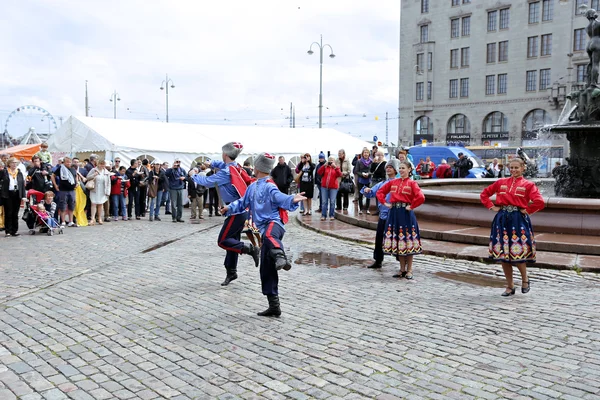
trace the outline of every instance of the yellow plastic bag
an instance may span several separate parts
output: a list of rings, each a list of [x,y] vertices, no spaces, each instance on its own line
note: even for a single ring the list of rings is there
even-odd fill
[[[87,201],[86,196],[83,190],[79,184],[75,187],[76,201],[74,213],[75,219],[76,217],[77,225],[81,227],[84,226],[88,226],[88,222],[85,210],[86,203]]]

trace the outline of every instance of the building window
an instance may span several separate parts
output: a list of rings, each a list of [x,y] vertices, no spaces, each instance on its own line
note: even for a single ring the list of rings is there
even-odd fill
[[[429,11],[429,0],[421,0],[421,13],[428,13]]]
[[[423,100],[424,90],[424,84],[423,82],[419,82],[417,83],[416,84],[416,99],[417,101],[421,101]]]
[[[450,53],[450,67],[451,69],[456,68],[458,68],[458,49],[452,49]]]
[[[417,69],[417,73],[421,73],[424,69],[424,53],[419,53],[418,52],[416,61]]]
[[[487,31],[489,32],[496,31],[497,27],[497,19],[498,11],[495,10],[493,11],[488,12],[487,21]]]
[[[486,95],[494,95],[495,93],[495,75],[490,75],[486,76]]]
[[[460,19],[458,18],[454,18],[456,19],[451,19],[451,38],[456,38],[460,36]]]
[[[582,83],[586,81],[587,69],[587,65],[577,65],[577,81],[578,83]]]
[[[528,38],[527,43],[527,57],[529,58],[533,58],[538,56],[538,36],[533,36]]]
[[[471,0],[462,0],[462,3],[465,4],[470,4],[471,2]]]
[[[433,82],[429,81],[427,83],[427,100],[431,100],[432,98],[432,83]]]
[[[552,119],[549,113],[542,109],[534,109],[526,114],[522,121],[522,138],[526,140],[531,140],[537,138],[539,130],[546,125],[552,124]]]
[[[455,114],[449,121],[447,127],[447,133],[452,134],[470,134],[470,123],[467,117],[463,114]]]
[[[590,8],[595,9],[593,10],[598,10],[600,6],[600,0],[591,0],[590,3]]]
[[[493,112],[488,114],[484,120],[483,133],[491,133],[508,132],[508,122],[507,118],[503,113],[499,112]]]
[[[507,61],[508,59],[508,41],[502,41],[498,43],[498,61],[500,62]]]
[[[470,23],[471,17],[469,16],[467,16],[462,18],[462,36],[469,36],[470,34]]]
[[[501,30],[510,28],[509,27],[509,13],[510,9],[506,8],[500,10],[499,27]]]
[[[469,95],[469,78],[464,78],[460,79],[460,97],[468,97]]]
[[[547,56],[552,54],[552,34],[541,35],[541,56]]]
[[[452,98],[457,98],[458,96],[458,79],[451,79],[449,83],[449,97]]]
[[[422,25],[420,28],[420,43],[425,43],[429,41],[428,34],[428,25]]]
[[[489,63],[495,63],[496,61],[496,43],[488,43],[487,45],[486,58],[486,62]]]
[[[468,47],[466,47],[461,49],[461,67],[468,67],[470,64],[470,48]]]
[[[573,51],[584,51],[586,46],[586,35],[585,28],[580,28],[582,29],[578,29],[574,30],[574,38]]]
[[[551,69],[542,69],[540,70],[540,74],[539,89],[541,90],[548,89],[551,85],[550,80],[551,82]]]
[[[460,0],[452,0],[452,4],[450,5],[455,6],[461,5],[460,4]]]
[[[432,71],[433,58],[433,54],[432,52],[428,52],[427,61],[427,67],[428,71]]]
[[[553,20],[554,0],[543,0],[542,9],[542,21],[549,21]]]
[[[526,74],[526,91],[530,92],[532,91],[536,91],[537,77],[537,72],[538,71],[535,70],[531,71],[527,71]]]
[[[415,135],[422,135],[433,134],[433,123],[431,119],[429,117],[425,116],[421,116],[416,120],[415,125]]]
[[[507,74],[499,74],[498,76],[497,93],[500,94],[506,94],[507,92]]]
[[[538,1],[536,2],[529,3],[529,12],[528,23],[531,24],[535,23],[539,23],[540,11],[540,2]]]

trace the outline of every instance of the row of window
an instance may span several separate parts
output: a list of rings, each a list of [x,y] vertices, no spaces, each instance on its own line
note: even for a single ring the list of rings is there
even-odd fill
[[[540,90],[545,90],[551,87],[551,69],[541,69],[539,70],[532,70],[526,71],[526,91],[529,92]],[[508,78],[506,73],[494,75],[487,75],[485,78],[485,95],[507,94],[507,82]],[[469,97],[469,78],[462,78],[458,79],[449,79],[449,98],[465,98]],[[416,94],[415,98],[418,102],[424,100],[425,88],[425,82],[416,82]],[[585,65],[577,66],[577,78],[579,82],[584,81],[586,72]],[[432,81],[427,81],[427,100],[432,100]]]
[[[460,36],[470,36],[470,28],[471,16],[466,16],[461,18],[455,18],[451,19],[451,38],[457,38]]]
[[[541,11],[541,20],[545,22],[553,20],[554,4],[554,0],[543,0],[529,3],[528,23],[531,24],[540,23],[540,9]]]
[[[493,32],[497,30],[497,26],[499,25],[499,29],[502,30],[508,29],[509,25],[509,16],[510,8],[504,8],[504,9],[489,11],[487,19],[487,28],[488,32]],[[499,24],[497,23],[499,17]]]
[[[427,13],[429,12],[429,8],[430,2],[429,0],[421,0],[421,13]],[[470,4],[472,0],[451,0],[451,5],[453,6],[457,6],[461,4]]]
[[[538,48],[540,48],[540,52],[539,52],[541,56],[548,56],[552,54],[552,34],[541,35],[541,48],[537,45],[540,41],[540,36],[536,36],[528,37],[527,42],[527,58],[533,58],[538,57]]]
[[[535,131],[552,122],[550,114],[542,109],[535,109],[528,112],[524,117],[521,122],[523,132]],[[493,133],[506,132],[509,130],[508,119],[504,113],[496,111],[489,114],[484,118],[482,128],[482,133]],[[455,114],[448,120],[447,127],[447,133],[452,134],[471,134],[471,125],[467,116],[463,114]],[[421,116],[414,121],[415,135],[422,135],[433,134],[433,121],[428,116]]]

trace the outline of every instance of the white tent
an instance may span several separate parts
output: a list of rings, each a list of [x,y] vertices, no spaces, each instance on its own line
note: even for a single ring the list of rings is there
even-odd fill
[[[104,152],[106,159],[112,160],[118,156],[124,160],[133,159],[143,155],[171,163],[175,158],[179,158],[186,169],[193,165],[199,157],[221,160],[222,144],[233,141],[241,142],[245,148],[237,160],[241,163],[247,158],[266,151],[277,156],[284,155],[287,161],[301,153],[311,153],[316,163],[320,151],[337,156],[338,149],[345,149],[350,159],[364,147],[371,147],[370,143],[333,129],[282,128],[250,126],[201,125],[144,121],[71,116],[48,141],[50,151],[70,154],[96,152]]]

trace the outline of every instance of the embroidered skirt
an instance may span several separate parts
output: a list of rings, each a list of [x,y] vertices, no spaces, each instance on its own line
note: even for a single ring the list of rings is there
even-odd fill
[[[500,210],[496,215],[492,223],[490,238],[489,249],[490,258],[497,262],[512,263],[535,262],[536,254],[536,248],[534,234],[529,215],[522,214],[520,211],[514,211]]]
[[[407,256],[422,253],[422,249],[418,224],[413,210],[407,211],[405,207],[398,207],[394,205],[389,212],[384,231],[383,246],[383,253],[400,256]]]

